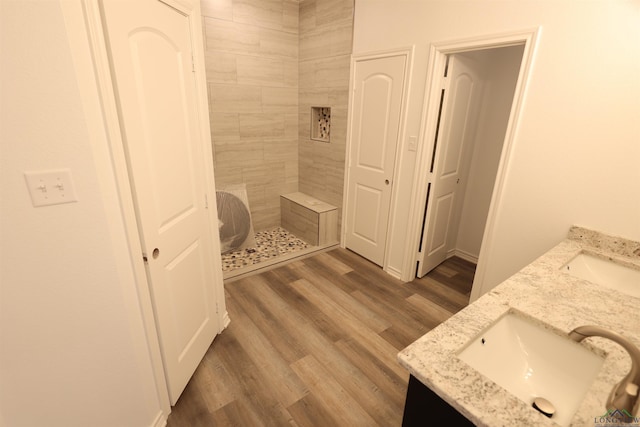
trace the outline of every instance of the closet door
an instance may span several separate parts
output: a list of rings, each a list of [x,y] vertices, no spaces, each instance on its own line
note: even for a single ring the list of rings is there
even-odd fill
[[[449,74],[446,78],[444,103],[441,107],[441,132],[434,149],[435,162],[431,181],[423,235],[425,240],[422,251],[419,255],[418,277],[422,277],[445,260],[455,246],[468,174],[468,170],[476,120],[478,114],[481,77],[474,68],[472,60],[454,55],[450,57]]]
[[[219,330],[216,302],[215,279],[212,249],[214,236],[207,211],[206,162],[213,162],[205,154],[199,120],[195,74],[192,53],[191,27],[199,17],[199,5],[185,0],[176,1],[140,0],[133,1],[105,0],[101,3],[121,124],[138,223],[152,299],[171,404],[174,405]]]
[[[348,176],[348,191],[346,247],[375,263],[382,266],[384,262],[396,153],[399,140],[407,58],[405,54],[378,58],[359,60],[354,61],[354,80],[351,106],[352,116],[350,127],[350,146]]]

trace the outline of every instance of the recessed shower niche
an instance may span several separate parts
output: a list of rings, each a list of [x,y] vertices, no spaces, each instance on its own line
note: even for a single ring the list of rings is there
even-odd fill
[[[330,143],[331,112],[331,107],[311,107],[311,125],[310,136],[311,140]]]

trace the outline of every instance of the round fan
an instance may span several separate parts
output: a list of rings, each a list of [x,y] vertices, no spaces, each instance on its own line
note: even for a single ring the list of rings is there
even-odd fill
[[[238,249],[245,241],[249,235],[251,230],[251,222],[250,213],[244,202],[236,196],[226,191],[216,191],[216,197],[218,213],[218,217],[220,224],[219,229],[221,244],[223,252],[228,252]]]

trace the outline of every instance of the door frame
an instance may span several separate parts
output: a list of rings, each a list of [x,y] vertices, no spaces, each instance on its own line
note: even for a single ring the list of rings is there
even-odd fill
[[[116,100],[100,5],[100,0],[80,0],[83,9],[88,41],[91,52],[104,129],[111,158],[109,160],[115,177],[122,218],[126,231],[126,240],[130,250],[126,255],[135,275],[136,287],[140,302],[139,310],[143,321],[159,399],[166,419],[171,411],[169,396],[164,369],[149,284],[142,255],[142,250],[128,165]],[[208,113],[208,101],[204,62],[204,48],[202,36],[200,14],[200,4],[198,0],[158,0],[188,16],[196,15],[190,27],[191,38],[195,42],[192,46],[196,85],[197,107],[204,153],[203,161],[206,178],[205,188],[208,200],[208,218],[211,224],[218,224],[216,204],[212,146],[209,142],[211,137]],[[212,241],[214,282],[221,284],[214,289],[219,329],[218,334],[227,327],[230,322],[225,303],[219,237],[214,235]]]
[[[485,49],[505,47],[516,45],[524,45],[523,55],[502,150],[481,247],[471,295],[471,301],[477,299],[482,293],[487,264],[491,259],[495,237],[495,229],[503,199],[503,190],[521,118],[522,108],[525,100],[535,56],[536,49],[540,39],[541,27],[516,31],[434,43],[430,46],[424,102],[420,133],[421,139],[417,155],[417,165],[414,175],[413,188],[409,213],[409,227],[406,241],[402,280],[409,281],[414,280],[419,253],[419,245],[428,183],[432,180],[429,168],[434,142],[440,99],[440,91],[447,55]]]
[[[353,123],[352,113],[355,89],[355,68],[357,62],[398,56],[405,56],[404,84],[400,113],[398,142],[396,148],[392,179],[392,185],[388,220],[386,225],[388,237],[391,230],[391,226],[395,220],[396,209],[394,209],[398,195],[395,184],[398,180],[398,167],[401,163],[403,141],[406,137],[407,109],[409,102],[414,52],[414,46],[395,49],[370,52],[352,55],[350,63],[349,96],[347,115],[347,129],[345,153],[345,177],[343,185],[343,207],[340,237],[340,246],[346,249],[347,223],[346,219],[353,207],[348,201],[348,192],[350,181],[350,171],[352,142],[351,138]],[[389,244],[385,244],[383,270],[389,272],[388,259]],[[398,272],[391,272],[392,275],[399,276]]]

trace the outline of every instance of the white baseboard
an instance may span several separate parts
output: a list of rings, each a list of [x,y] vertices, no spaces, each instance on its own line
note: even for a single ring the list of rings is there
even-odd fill
[[[477,265],[478,261],[478,255],[475,255],[459,249],[453,249],[447,252],[447,258],[451,258],[451,257],[455,256],[472,263]]]
[[[393,267],[389,266],[388,266],[383,270],[387,273],[393,277],[399,280],[402,280],[402,276],[401,271]]]
[[[230,319],[229,315],[227,311],[226,310],[223,316],[223,330],[227,328],[228,327],[230,323]]]
[[[160,411],[157,416],[155,420],[152,422],[151,426],[154,427],[165,427],[167,424],[167,419],[162,411]],[[168,416],[168,414],[165,415]]]

